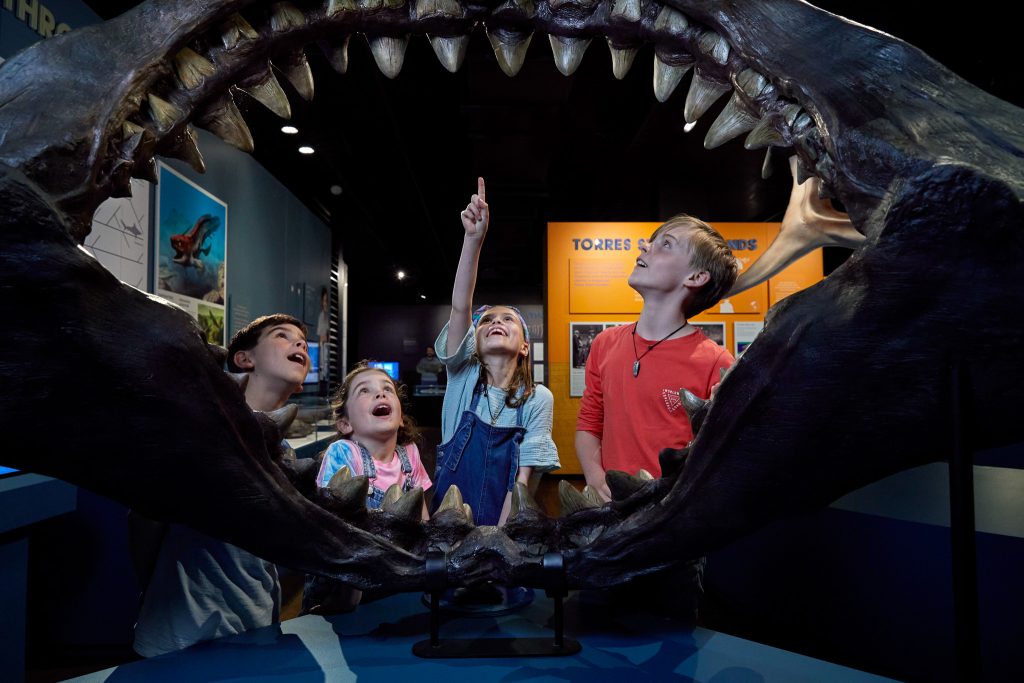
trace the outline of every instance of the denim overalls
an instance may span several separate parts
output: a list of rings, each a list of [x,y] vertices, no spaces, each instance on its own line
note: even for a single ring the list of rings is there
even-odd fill
[[[361,452],[363,473],[370,481],[367,496],[367,509],[380,509],[386,492],[377,487],[374,483],[377,475],[373,458],[362,444],[358,444]],[[412,475],[412,467],[404,445],[397,445],[396,451],[400,460],[401,469],[405,477],[402,487],[402,493],[410,491],[415,485]]]
[[[475,525],[497,525],[506,494],[513,488],[519,463],[519,448],[526,431],[522,424],[522,405],[516,409],[516,427],[496,427],[481,419],[475,412],[482,394],[488,390],[482,382],[475,387],[470,408],[463,412],[455,432],[450,440],[438,446],[434,488],[436,492],[431,501],[431,515],[436,511],[452,483],[457,485],[465,502],[471,506]]]

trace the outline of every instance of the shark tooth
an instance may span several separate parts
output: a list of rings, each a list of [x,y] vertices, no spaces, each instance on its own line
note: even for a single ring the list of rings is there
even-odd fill
[[[699,431],[711,400],[700,399],[701,398],[684,388],[679,389],[679,395],[682,405],[690,423],[692,432],[695,436]]]
[[[697,42],[699,50],[705,55],[720,65],[726,65],[728,61],[730,50],[730,46],[723,36],[712,30],[708,30],[701,34]]]
[[[365,476],[354,477],[349,473],[348,478],[339,478],[340,470],[330,480],[327,488],[339,507],[347,513],[366,512],[366,500],[369,487],[369,479]]]
[[[666,32],[676,36],[681,35],[689,25],[686,16],[671,6],[666,5],[661,10],[655,20],[654,30],[658,32]]]
[[[472,525],[474,522],[473,512],[471,507],[468,503],[463,503],[462,507],[462,511],[465,518],[468,524]]]
[[[556,67],[563,75],[568,76],[573,74],[581,62],[585,51],[591,42],[590,38],[584,39],[552,35],[548,35]]]
[[[665,63],[656,52],[654,62],[653,78],[654,92],[657,100],[663,103],[667,101],[682,79],[692,66],[692,64],[679,66]]]
[[[210,131],[229,144],[244,152],[251,153],[254,148],[254,142],[250,131],[241,113],[229,95],[225,95],[199,115],[198,120],[200,127]]]
[[[798,134],[810,127],[814,125],[814,121],[806,112],[802,112],[796,116],[791,126],[791,129],[794,135]]]
[[[645,469],[640,468],[636,474],[636,478],[645,481],[653,481],[654,479],[653,475]]]
[[[283,62],[279,62],[277,66],[284,74],[286,78],[305,101],[312,101],[314,94],[314,80],[307,58],[303,50],[299,48],[284,57]]]
[[[599,493],[593,488],[586,484],[582,492],[583,497],[587,500],[593,503],[594,508],[603,506],[604,502]]]
[[[622,500],[628,498],[646,485],[649,482],[621,471],[613,470],[606,471],[606,481],[610,491],[614,500]]]
[[[154,94],[149,94],[147,97],[151,115],[159,131],[165,132],[174,126],[182,117],[182,111],[176,106]]]
[[[424,496],[423,488],[417,486],[404,494],[398,487],[398,496],[389,500],[390,488],[386,494],[381,509],[385,512],[399,518],[414,521],[422,520],[422,512]],[[397,484],[392,487],[397,487]]]
[[[457,486],[453,484],[448,488],[440,505],[435,513],[435,516],[443,512],[450,510],[454,510],[464,514],[463,506],[464,502],[460,491]]]
[[[208,60],[190,48],[184,47],[174,57],[175,70],[180,81],[186,89],[192,89],[202,85],[206,78],[214,74],[216,70],[215,66]]]
[[[505,14],[518,19],[524,18],[531,19],[536,15],[536,9],[534,0],[506,0],[493,10],[491,14],[495,17]]]
[[[350,35],[344,35],[335,42],[320,41],[318,45],[331,66],[336,72],[343,75],[347,72],[348,64],[348,56],[347,52],[350,38]]]
[[[641,4],[640,0],[615,0],[611,12],[610,18],[633,23],[641,21]]]
[[[760,119],[760,120],[746,138],[744,142],[744,147],[749,150],[754,150],[759,149],[773,145],[780,145],[785,143],[785,139],[781,132],[776,128],[775,123],[777,119],[775,115],[768,115]]]
[[[509,77],[514,77],[520,70],[524,62],[527,50],[532,39],[532,33],[524,34],[502,31],[496,31],[492,32],[488,30],[487,35],[501,70]]]
[[[173,132],[164,136],[156,146],[156,150],[161,155],[182,160],[189,164],[193,169],[200,173],[205,172],[205,163],[198,147],[195,130],[191,123]]]
[[[395,78],[401,71],[404,61],[405,52],[408,44],[408,37],[377,36],[373,37],[366,35],[367,40],[375,61],[382,74],[390,79]]]
[[[793,103],[794,104],[789,104],[783,107],[781,114],[786,125],[792,128],[798,115],[802,113],[803,109],[799,104]]]
[[[747,110],[739,93],[734,93],[708,131],[704,143],[705,149],[713,149],[736,137],[752,130],[758,122],[758,117],[752,114]]]
[[[736,77],[736,83],[745,95],[752,100],[756,99],[771,90],[773,87],[766,77],[753,69],[747,68],[740,72]]]
[[[222,42],[225,48],[231,50],[240,43],[258,39],[259,35],[247,21],[240,14],[234,14],[226,20],[222,28]]]
[[[287,95],[273,74],[272,70],[268,67],[266,71],[244,81],[238,85],[238,89],[255,99],[280,118],[291,119],[291,108]]]
[[[277,409],[265,412],[266,415],[273,420],[279,431],[283,434],[295,419],[297,415],[299,407],[297,404],[289,404]]]
[[[600,505],[591,499],[585,496],[567,481],[563,479],[559,481],[558,488],[560,504],[560,516],[565,517],[581,510],[600,507]]]
[[[224,372],[228,377],[234,381],[241,391],[244,393],[250,378],[250,373],[246,372],[237,373],[229,372]]]
[[[156,135],[144,127],[131,121],[125,121],[122,126],[122,134],[123,140],[120,146],[121,153],[127,158],[137,159],[151,156],[157,143]]]
[[[332,476],[328,483],[328,487],[336,483],[341,483],[352,479],[353,477],[352,473],[348,465],[340,467]]]
[[[611,54],[613,75],[616,79],[620,80],[624,79],[631,67],[639,48],[616,48],[613,44],[611,39],[607,39],[608,46]]]
[[[158,183],[159,178],[156,161],[151,157],[143,159],[135,159],[132,169],[131,177],[148,181],[155,184]]]
[[[382,500],[381,509],[391,506],[401,498],[402,494],[402,490],[400,485],[394,482],[386,491]]]
[[[731,85],[711,80],[703,76],[701,69],[698,67],[694,73],[684,108],[684,118],[687,123],[696,122],[710,107],[714,102],[731,89]]]
[[[456,0],[415,0],[413,7],[413,15],[415,19],[423,19],[431,17],[454,18],[461,18],[465,16],[465,8]]]
[[[456,73],[460,68],[465,57],[469,42],[469,35],[448,37],[442,36],[433,36],[427,35],[428,39],[439,61],[450,73]]]
[[[761,174],[762,179],[767,180],[773,175],[772,154],[772,148],[770,145],[766,151],[765,157],[762,165]]]
[[[511,493],[511,498],[510,511],[506,523],[510,523],[517,518],[525,514],[530,513],[544,515],[543,511],[530,493],[526,485],[517,481]]]
[[[276,33],[301,28],[306,25],[306,19],[302,11],[289,2],[277,2],[272,5],[271,11],[270,22],[272,31]]]
[[[328,0],[327,6],[325,10],[325,16],[329,18],[337,14],[347,12],[357,12],[359,7],[354,0]]]

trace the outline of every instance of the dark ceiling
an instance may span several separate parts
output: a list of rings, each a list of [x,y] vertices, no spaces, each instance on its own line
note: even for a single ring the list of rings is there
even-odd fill
[[[347,75],[338,75],[316,49],[307,50],[316,83],[314,102],[306,104],[280,79],[290,95],[297,135],[281,134],[282,121],[251,100],[238,101],[256,140],[255,157],[336,231],[350,272],[350,298],[356,303],[447,303],[461,243],[459,213],[476,187],[477,174],[486,178],[493,225],[482,258],[478,291],[535,298],[541,293],[547,221],[659,220],[681,211],[718,221],[781,220],[791,182],[782,162],[770,181],[761,181],[762,152],[747,152],[738,139],[710,152],[703,149],[703,137],[726,98],[705,115],[690,134],[683,133],[682,111],[689,79],[685,79],[666,104],[657,103],[652,91],[652,49],[641,50],[625,80],[613,79],[607,47],[595,40],[574,76],[566,77],[556,71],[546,37],[536,35],[519,76],[508,78],[499,69],[483,30],[477,27],[461,71],[451,75],[438,62],[425,37],[411,40],[401,75],[390,81],[377,70],[364,39],[352,37]],[[995,11],[943,17],[942,29],[914,3],[844,2],[817,2],[833,12],[900,37],[917,46],[966,79],[1004,99],[1021,104],[1022,72],[1014,67],[1012,23],[992,19]],[[136,2],[88,2],[104,18],[115,16]],[[314,156],[299,155],[299,144],[314,146]],[[399,268],[409,274],[401,283],[394,276]]]

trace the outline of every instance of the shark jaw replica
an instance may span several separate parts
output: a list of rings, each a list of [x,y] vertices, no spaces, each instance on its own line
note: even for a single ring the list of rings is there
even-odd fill
[[[754,1],[526,0],[464,4],[456,0],[324,0],[301,2],[151,0],[117,19],[44,41],[0,66],[0,190],[6,208],[0,218],[0,312],[7,327],[0,343],[0,423],[8,440],[0,462],[93,489],[152,517],[181,522],[294,569],[336,577],[357,587],[415,591],[425,586],[424,558],[429,547],[446,551],[451,584],[493,579],[540,586],[544,553],[563,552],[569,586],[600,588],[704,554],[780,516],[816,508],[895,471],[948,456],[952,446],[948,425],[955,402],[964,409],[972,448],[1020,441],[1024,331],[1024,244],[1021,197],[1024,186],[1024,112],[966,83],[913,47],[795,0]],[[858,247],[851,258],[825,280],[772,308],[763,332],[731,369],[711,405],[691,405],[701,428],[680,471],[657,480],[609,472],[615,502],[603,506],[563,484],[561,518],[549,519],[520,487],[505,527],[475,527],[456,489],[427,524],[418,520],[422,492],[389,493],[382,511],[365,510],[366,479],[339,472],[327,490],[314,490],[309,469],[278,452],[278,430],[268,419],[253,414],[188,315],[119,282],[78,246],[100,201],[128,193],[130,177],[155,178],[155,155],[179,158],[203,170],[193,125],[205,127],[240,149],[252,150],[252,138],[232,98],[241,90],[284,117],[290,108],[270,63],[309,98],[314,86],[303,46],[321,43],[333,65],[344,73],[349,36],[362,33],[386,76],[399,73],[409,35],[426,35],[445,68],[457,70],[476,25],[483,24],[502,72],[516,74],[532,37],[547,33],[558,70],[572,74],[592,41],[607,41],[617,77],[626,73],[639,46],[655,45],[654,92],[663,102],[692,71],[684,115],[692,123],[721,97],[730,97],[704,141],[710,149],[741,136],[748,149],[779,149],[799,157],[798,175],[818,177],[823,192],[842,201],[857,230],[821,235],[781,235],[742,286],[769,275],[811,248],[830,243]],[[949,388],[954,366],[966,378],[960,396]]]

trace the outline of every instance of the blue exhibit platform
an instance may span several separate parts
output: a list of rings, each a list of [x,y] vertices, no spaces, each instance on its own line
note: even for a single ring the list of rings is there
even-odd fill
[[[880,682],[888,679],[700,628],[685,628],[672,621],[641,614],[612,617],[599,593],[572,593],[565,603],[566,635],[582,643],[582,652],[572,656],[501,659],[421,659],[412,654],[413,643],[429,638],[429,613],[417,594],[401,594],[361,606],[353,613],[328,617],[307,615],[270,627],[198,645],[183,651],[134,662],[73,679],[81,682],[170,681],[403,681],[457,683],[463,681],[584,681],[588,682],[695,681],[714,683]],[[551,637],[549,626],[554,602],[538,593],[537,600],[519,612],[498,616],[448,616],[441,626],[441,638]]]

